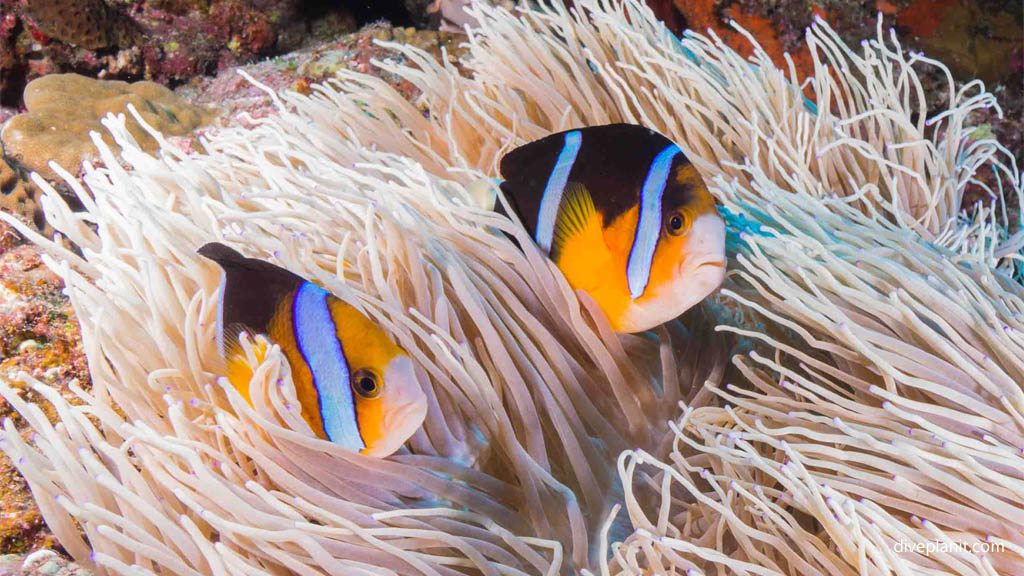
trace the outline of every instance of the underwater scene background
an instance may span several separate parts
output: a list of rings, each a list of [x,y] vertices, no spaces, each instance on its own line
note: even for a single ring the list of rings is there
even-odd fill
[[[1018,574],[1024,564],[1024,314],[1021,155],[1022,22],[1020,4],[982,1],[821,2],[787,1],[494,3],[106,2],[0,1],[0,84],[3,160],[0,166],[0,392],[4,397],[0,573],[199,574]],[[679,318],[639,334],[616,334],[597,301],[575,289],[517,221],[479,206],[480,183],[498,177],[501,158],[516,147],[555,132],[617,122],[646,125],[676,142],[704,180],[726,225],[727,276],[720,290]],[[219,270],[195,251],[212,240],[275,263],[325,288],[378,325],[408,354],[425,395],[426,418],[402,449],[384,459],[352,453],[311,428],[287,353],[262,336],[241,339],[248,387],[231,386],[218,343]]]

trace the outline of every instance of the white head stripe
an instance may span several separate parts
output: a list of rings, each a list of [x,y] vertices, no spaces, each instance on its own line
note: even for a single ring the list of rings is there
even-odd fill
[[[636,299],[642,295],[649,281],[653,257],[660,234],[662,215],[662,198],[674,157],[681,152],[674,144],[661,151],[655,158],[651,165],[641,190],[640,207],[636,231],[627,266],[627,277],[631,298]]]
[[[541,201],[535,231],[535,239],[540,248],[548,254],[550,251],[556,218],[566,183],[576,159],[581,143],[582,138],[580,130],[566,133],[564,145],[550,174]]]
[[[221,269],[221,281],[219,287],[219,293],[217,298],[216,321],[216,340],[218,348],[222,354],[228,353],[224,346],[224,302],[226,297],[227,285],[227,274],[225,270]]]

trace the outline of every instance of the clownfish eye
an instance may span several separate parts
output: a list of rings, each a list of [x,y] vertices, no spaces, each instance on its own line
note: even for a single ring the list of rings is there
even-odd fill
[[[665,219],[665,229],[669,234],[674,236],[681,235],[688,228],[686,216],[681,212],[673,212]]]
[[[355,393],[361,397],[367,399],[377,398],[382,391],[383,386],[378,376],[374,372],[364,369],[353,373],[351,379],[351,385]]]

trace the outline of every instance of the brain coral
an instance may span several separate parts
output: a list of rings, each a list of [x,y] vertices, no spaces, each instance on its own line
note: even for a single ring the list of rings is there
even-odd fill
[[[99,120],[109,112],[122,113],[127,105],[134,105],[145,122],[167,136],[188,136],[197,128],[211,121],[214,116],[211,111],[190,104],[165,87],[151,82],[128,83],[119,81],[102,81],[74,74],[55,74],[36,79],[26,87],[24,99],[27,112],[11,119],[0,134],[7,156],[49,179],[57,176],[47,165],[51,160],[74,172],[96,150],[89,133],[103,130]],[[133,117],[128,128],[132,136],[143,149],[156,150],[158,143]]]

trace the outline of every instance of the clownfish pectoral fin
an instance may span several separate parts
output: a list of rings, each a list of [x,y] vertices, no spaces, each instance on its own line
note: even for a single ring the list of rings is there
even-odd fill
[[[590,290],[605,279],[612,262],[611,253],[604,239],[603,228],[603,218],[596,208],[592,197],[587,188],[578,182],[573,181],[566,184],[554,228],[552,246],[550,256],[562,271],[571,285],[576,289]]]
[[[245,400],[251,404],[249,385],[253,375],[255,367],[262,363],[267,351],[266,340],[256,340],[254,335],[244,324],[237,323],[224,327],[224,347],[223,354],[227,364],[227,378]],[[241,342],[241,334],[248,334],[248,338],[251,343],[251,348],[248,352]]]
[[[555,222],[550,256],[557,261],[568,244],[578,239],[587,239],[588,233],[592,236],[595,230],[600,237],[601,227],[600,217],[595,207],[593,199],[589,191],[581,184],[577,182],[568,182],[565,187]]]
[[[231,355],[244,353],[240,344],[240,338],[243,333],[248,334],[251,341],[255,335],[249,327],[241,323],[232,323],[223,327],[222,334],[222,353],[226,359]]]

